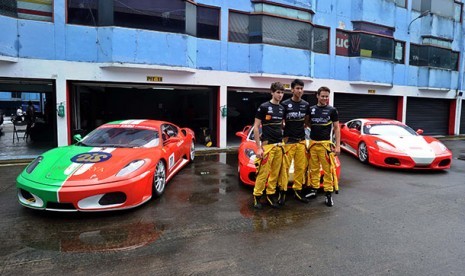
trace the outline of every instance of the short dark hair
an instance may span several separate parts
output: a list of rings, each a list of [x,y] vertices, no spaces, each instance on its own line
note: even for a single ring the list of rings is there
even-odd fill
[[[320,95],[320,92],[323,91],[327,91],[329,93],[331,92],[329,88],[325,86],[321,86],[317,91],[317,95]]]
[[[278,82],[273,82],[275,83],[272,83],[270,88],[272,92],[275,92],[279,90],[284,91],[284,87],[282,83]]]
[[[295,79],[291,84],[291,88],[293,88],[297,85],[304,87],[304,82],[300,79]]]

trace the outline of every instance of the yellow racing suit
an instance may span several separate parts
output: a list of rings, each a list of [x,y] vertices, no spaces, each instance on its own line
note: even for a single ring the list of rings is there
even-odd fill
[[[278,180],[282,164],[283,158],[283,143],[279,143],[275,144],[271,144],[263,145],[264,154],[262,158],[258,158],[254,161],[257,166],[257,176],[253,193],[254,196],[261,196],[266,187],[266,195],[271,195],[275,194]]]
[[[283,164],[281,169],[280,178],[279,185],[280,183],[280,190],[287,191],[287,188],[289,180],[289,170],[292,160],[294,160],[294,167],[293,184],[292,188],[298,191],[302,190],[302,188],[305,178],[305,171],[307,167],[306,144],[305,140],[295,143],[285,144],[284,149]]]
[[[328,140],[322,141],[313,141],[312,139],[309,150],[310,152],[308,181],[313,189],[319,189],[320,185],[320,163],[322,169],[324,173],[323,182],[323,188],[325,192],[329,192],[338,191],[338,181],[336,172],[336,168],[335,157],[331,150],[332,142]]]

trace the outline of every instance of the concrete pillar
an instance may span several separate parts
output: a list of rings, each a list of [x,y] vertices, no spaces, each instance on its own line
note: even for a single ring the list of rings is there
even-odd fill
[[[225,148],[227,144],[227,116],[223,117],[221,113],[222,107],[226,107],[227,105],[227,86],[221,85],[219,91],[219,97],[218,101],[219,105],[218,120],[218,129],[219,134],[218,141],[219,141],[218,146],[220,148]]]
[[[55,112],[56,117],[57,121],[57,136],[58,146],[64,146],[69,145],[69,131],[70,127],[69,124],[71,108],[68,98],[67,81],[63,76],[57,76],[56,81],[56,110],[61,102],[65,107],[65,117],[59,117],[57,112]]]

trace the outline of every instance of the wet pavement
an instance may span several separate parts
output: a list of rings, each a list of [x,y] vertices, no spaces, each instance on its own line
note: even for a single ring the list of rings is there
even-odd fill
[[[169,183],[163,196],[135,209],[121,212],[95,213],[58,213],[29,210],[19,205],[16,198],[15,178],[25,166],[21,164],[0,165],[0,275],[56,275],[60,274],[79,275],[353,275],[463,275],[465,265],[465,161],[454,159],[452,168],[447,172],[404,171],[385,170],[361,164],[351,156],[342,153],[341,193],[334,196],[336,206],[329,208],[324,205],[324,197],[320,196],[308,204],[303,204],[289,197],[285,207],[279,210],[267,208],[256,212],[251,206],[251,188],[240,186],[237,177],[237,155],[222,153],[198,156],[194,163],[182,169]],[[465,153],[465,140],[444,141],[453,151],[455,156]]]

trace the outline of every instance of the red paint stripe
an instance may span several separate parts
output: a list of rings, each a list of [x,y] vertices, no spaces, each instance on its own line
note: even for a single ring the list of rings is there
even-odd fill
[[[18,14],[19,13],[35,15],[50,17],[52,16],[52,13],[50,12],[46,12],[34,10],[24,9],[17,9]]]
[[[70,93],[70,89],[71,83],[70,81],[66,81],[66,88],[65,101],[65,113],[67,125],[68,145],[71,145],[73,142],[72,138],[71,125],[71,119],[70,117],[71,113],[71,109],[69,105]],[[56,89],[56,84],[55,86],[55,91]]]
[[[403,102],[404,98],[401,96],[398,97],[397,106],[397,120],[402,122],[403,112]]]
[[[449,110],[449,127],[448,134],[450,135],[454,135],[456,119],[456,115],[457,99],[453,99],[455,100],[451,100]]]
[[[217,94],[217,101],[216,110],[217,117],[216,115],[217,120],[216,125],[216,147],[219,147],[220,145],[220,133],[221,115],[222,117],[220,108],[221,104],[221,87],[218,87]]]

